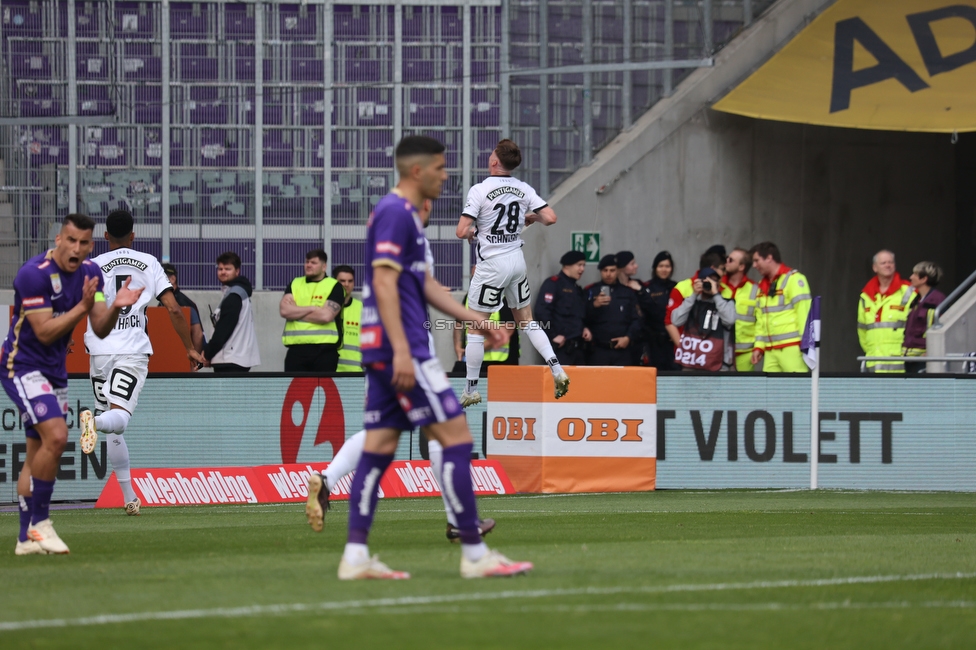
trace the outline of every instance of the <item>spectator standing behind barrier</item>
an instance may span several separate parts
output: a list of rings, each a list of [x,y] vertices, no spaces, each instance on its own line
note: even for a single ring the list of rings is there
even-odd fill
[[[592,333],[591,348],[587,357],[587,365],[624,366],[633,364],[629,348],[630,343],[638,338],[640,325],[637,307],[637,295],[635,291],[618,283],[615,255],[606,255],[600,260],[598,267],[601,273],[601,281],[587,286],[587,312],[585,323]]]
[[[337,372],[362,372],[362,356],[359,343],[361,318],[363,305],[361,301],[353,297],[355,282],[355,273],[353,267],[346,265],[341,265],[333,268],[333,276],[337,283],[342,286],[345,298],[342,310],[342,344],[338,351],[338,359]]]
[[[932,326],[936,309],[945,299],[945,295],[935,288],[943,277],[943,270],[933,262],[924,261],[915,265],[910,281],[915,293],[906,322],[904,341],[902,356],[924,356],[926,352],[926,332]],[[905,362],[905,372],[914,373],[925,372],[925,362]]]
[[[216,372],[248,372],[250,368],[261,364],[254,324],[253,311],[251,302],[252,286],[248,279],[240,275],[241,259],[235,252],[226,252],[217,257],[217,278],[224,286],[222,299],[215,313],[211,316],[214,326],[214,332],[204,351],[204,356]]]
[[[577,283],[585,270],[586,263],[584,253],[577,251],[571,251],[564,254],[560,260],[561,272],[547,279],[541,285],[534,310],[537,320],[542,326],[550,339],[555,353],[561,365],[582,365],[586,362],[584,344],[592,339],[591,331],[585,325],[587,300],[584,291]]]
[[[691,278],[678,282],[672,290],[665,313],[665,326],[675,348],[680,344],[680,329],[671,322],[671,313],[688,297],[693,294],[693,282],[698,279],[698,271]],[[699,259],[699,270],[709,267],[715,270],[720,277],[725,274],[725,260],[724,247],[717,245],[707,250]],[[716,249],[722,249],[721,253]]]
[[[872,270],[877,274],[863,288],[859,299],[857,323],[859,342],[866,356],[900,356],[903,346],[906,321],[913,292],[911,284],[903,279],[896,271],[895,256],[891,251],[883,250],[873,256]],[[901,373],[905,370],[903,362],[869,362],[866,371],[874,373]]]
[[[693,294],[686,299],[672,313],[672,323],[683,328],[680,344],[675,352],[675,360],[683,369],[690,370],[727,371],[732,369],[734,362],[733,329],[736,323],[736,310],[734,301],[722,297],[718,273],[711,266],[699,269],[698,278],[693,282]]]
[[[179,289],[177,271],[174,265],[169,263],[161,265],[164,271],[173,288],[173,293],[179,307],[186,307],[190,309],[190,330],[191,340],[196,351],[202,353],[206,344],[206,340],[199,311],[197,305]]]
[[[799,347],[812,301],[809,284],[804,275],[782,263],[781,254],[776,244],[767,241],[757,245],[752,249],[753,265],[762,276],[757,297],[755,330],[756,338],[751,360],[754,366],[763,360],[763,371],[799,373],[808,371]]]
[[[735,302],[736,318],[734,334],[735,365],[737,370],[744,372],[752,371],[754,367],[751,358],[755,340],[755,309],[758,291],[758,285],[748,278],[746,274],[753,264],[748,251],[742,248],[734,248],[726,259],[726,274],[722,279],[722,297]]]
[[[676,284],[671,278],[673,274],[673,261],[669,251],[661,251],[654,257],[652,278],[642,286],[639,292],[639,304],[641,311],[643,350],[641,365],[652,366],[660,370],[673,370],[677,369],[674,359],[675,346],[665,326],[665,315],[672,290]]]
[[[634,255],[631,251],[621,251],[616,254],[615,259],[617,267],[617,276],[619,284],[630,288],[635,292],[637,299],[638,318],[642,320],[644,311],[654,308],[645,295],[641,291],[643,287],[641,281],[636,277],[639,267]],[[643,352],[642,327],[635,338],[628,347],[631,355],[631,361],[629,365],[640,365]]]
[[[329,278],[326,273],[327,255],[321,248],[307,252],[304,267],[304,275],[294,279],[287,288],[279,304],[279,314],[286,320],[282,340],[287,349],[284,366],[285,372],[336,372],[339,360],[339,349],[342,344],[343,322],[341,311],[346,298],[343,288],[334,278]]]

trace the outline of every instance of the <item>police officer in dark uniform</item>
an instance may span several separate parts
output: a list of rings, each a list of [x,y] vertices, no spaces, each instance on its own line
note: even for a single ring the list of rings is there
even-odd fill
[[[633,355],[628,348],[632,344],[636,345],[640,332],[640,321],[638,309],[638,296],[634,290],[618,283],[615,255],[603,256],[598,265],[601,275],[601,281],[588,286],[585,290],[587,295],[587,303],[585,324],[589,327],[592,333],[591,347],[587,360],[588,365],[624,366],[634,364]]]
[[[586,309],[586,303],[583,290],[576,284],[585,270],[585,254],[578,251],[569,251],[560,258],[561,272],[545,280],[539,290],[533,313],[537,322],[541,323],[551,341],[555,353],[561,365],[581,365],[585,364],[584,342],[591,339],[590,331],[584,324]]]

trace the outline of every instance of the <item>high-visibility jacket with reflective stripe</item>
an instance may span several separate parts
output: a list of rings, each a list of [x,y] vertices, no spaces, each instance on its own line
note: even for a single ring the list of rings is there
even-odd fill
[[[360,372],[362,368],[362,354],[360,348],[360,328],[363,303],[353,297],[349,304],[344,306],[342,314],[344,323],[342,345],[338,351],[339,363],[337,367],[337,372]]]
[[[286,321],[282,338],[284,346],[304,344],[337,344],[339,340],[339,330],[335,321],[327,324],[310,323],[302,321]],[[291,282],[291,290],[296,305],[304,307],[310,306],[319,307],[323,306],[337,283],[335,279],[327,277],[318,282],[308,282],[305,277],[298,277]],[[342,318],[341,312],[336,318]]]
[[[767,350],[799,345],[812,301],[809,284],[805,276],[794,269],[789,269],[776,277],[765,293],[761,284],[757,295],[755,331],[755,348]]]
[[[736,288],[731,287],[723,279],[721,295],[728,300],[734,300],[736,308],[735,339],[735,355],[748,354],[752,352],[755,342],[756,305],[758,298],[758,285],[749,279],[744,277],[742,284]]]
[[[904,333],[911,302],[914,295],[914,289],[896,273],[887,291],[882,295],[877,278],[873,278],[864,288],[860,295],[858,309],[858,336],[860,344],[866,356],[901,356],[904,337]],[[900,362],[867,362],[869,372],[904,372],[904,365]]]
[[[483,361],[490,362],[496,362],[500,363],[505,362],[508,358],[510,350],[510,343],[507,341],[503,347],[484,351]],[[500,322],[500,310],[491,314],[489,320],[491,321]],[[466,308],[468,303],[466,296],[463,303]],[[518,336],[517,331],[512,334]],[[466,338],[466,329],[465,336]]]

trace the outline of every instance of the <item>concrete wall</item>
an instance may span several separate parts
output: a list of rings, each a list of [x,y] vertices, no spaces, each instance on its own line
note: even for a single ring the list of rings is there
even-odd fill
[[[930,258],[946,268],[950,287],[956,276],[956,156],[948,135],[860,131],[771,122],[718,113],[706,108],[797,32],[823,2],[797,0],[777,5],[759,22],[719,54],[714,68],[697,70],[672,97],[661,102],[597,156],[595,162],[558,187],[551,201],[560,221],[549,229],[534,228],[526,233],[526,259],[530,261],[532,287],[557,270],[559,256],[569,248],[571,230],[601,231],[602,253],[632,249],[642,267],[640,277],[647,279],[654,254],[663,248],[673,252],[678,280],[695,272],[699,255],[712,244],[748,247],[765,239],[779,243],[785,263],[807,274],[815,294],[823,295],[823,357],[825,370],[857,370],[856,306],[860,289],[870,276],[871,254],[884,247],[896,252],[899,271],[907,278],[916,262]],[[593,282],[599,277],[593,264],[582,281]]]

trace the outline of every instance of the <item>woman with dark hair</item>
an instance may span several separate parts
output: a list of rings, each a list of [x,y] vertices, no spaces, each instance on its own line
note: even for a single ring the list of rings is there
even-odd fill
[[[667,251],[661,251],[655,256],[652,266],[652,278],[641,286],[642,336],[644,342],[644,349],[641,362],[646,366],[652,366],[660,370],[678,370],[674,361],[674,345],[664,325],[664,317],[671,291],[677,283],[672,280],[674,269],[672,255]]]
[[[910,281],[916,295],[912,300],[904,331],[903,356],[925,356],[926,350],[925,333],[932,324],[936,308],[944,301],[946,296],[934,287],[938,285],[943,275],[942,269],[933,262],[924,261],[915,265]],[[919,373],[925,370],[925,362],[905,362],[905,373]]]

